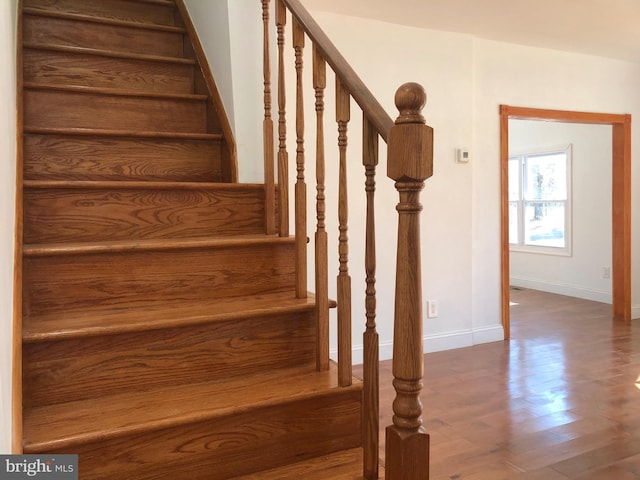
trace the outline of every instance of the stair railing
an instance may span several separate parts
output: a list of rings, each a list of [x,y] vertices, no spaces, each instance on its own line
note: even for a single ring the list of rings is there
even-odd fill
[[[390,480],[426,480],[429,476],[429,437],[422,427],[422,407],[419,397],[422,386],[423,366],[419,214],[422,208],[418,200],[425,180],[432,175],[433,155],[433,132],[420,113],[426,102],[426,95],[420,84],[408,83],[398,89],[395,100],[400,113],[395,123],[388,115],[299,0],[275,0],[275,20],[278,55],[277,62],[278,121],[277,172],[277,209],[274,204],[276,200],[274,123],[271,116],[270,0],[261,0],[264,32],[264,126],[266,215],[278,213],[278,231],[281,236],[289,236],[289,213],[285,65],[285,29],[288,15],[292,21],[292,44],[294,51],[296,79],[295,91],[296,179],[294,188],[296,256],[296,293],[301,299],[307,296],[307,236],[304,131],[305,121],[303,95],[303,54],[306,38],[312,42],[312,72],[316,117],[316,191],[315,274],[318,370],[329,370],[328,244],[326,228],[324,102],[327,63],[335,74],[336,121],[338,126],[339,176],[338,186],[339,264],[337,280],[338,382],[341,387],[350,386],[352,380],[351,303],[351,279],[348,266],[347,131],[350,120],[350,106],[352,97],[362,110],[362,144],[366,199],[365,256],[366,287],[365,292],[366,327],[363,336],[363,474],[366,479],[378,479],[379,419],[379,345],[376,323],[375,181],[379,137],[387,143],[387,175],[394,180],[400,199],[396,208],[399,214],[394,325],[393,384],[397,394],[393,404],[393,424],[386,428],[386,478]],[[276,226],[267,219],[267,233],[274,233]]]

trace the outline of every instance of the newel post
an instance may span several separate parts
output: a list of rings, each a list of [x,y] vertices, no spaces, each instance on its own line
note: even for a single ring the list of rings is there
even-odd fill
[[[426,93],[418,83],[408,83],[401,86],[396,93],[395,102],[400,114],[390,131],[388,139],[388,176],[396,182],[395,186],[399,193],[399,202],[396,208],[399,214],[395,304],[393,360],[393,384],[397,394],[393,403],[393,424],[386,428],[386,458],[385,467],[387,480],[429,480],[429,436],[422,426],[422,407],[419,397],[422,386],[423,371],[421,265],[419,213],[423,210],[418,198],[425,182],[433,174],[433,129],[426,125],[421,112],[426,102]]]

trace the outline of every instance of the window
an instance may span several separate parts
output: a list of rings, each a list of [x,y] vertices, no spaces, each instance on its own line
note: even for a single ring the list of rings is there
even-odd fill
[[[509,192],[509,241],[511,250],[566,255],[571,255],[571,206],[570,202],[571,184],[571,145],[564,148],[553,149],[545,151],[511,156],[509,160],[508,172]]]

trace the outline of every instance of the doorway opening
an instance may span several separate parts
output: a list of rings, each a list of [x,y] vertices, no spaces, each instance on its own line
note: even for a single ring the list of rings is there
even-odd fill
[[[537,109],[500,105],[501,216],[501,310],[505,339],[510,338],[510,289],[509,224],[509,186],[508,182],[509,148],[509,119],[550,121],[574,123],[612,125],[612,223],[611,227],[612,241],[612,259],[611,270],[612,292],[612,316],[614,320],[631,321],[631,115],[610,114]]]

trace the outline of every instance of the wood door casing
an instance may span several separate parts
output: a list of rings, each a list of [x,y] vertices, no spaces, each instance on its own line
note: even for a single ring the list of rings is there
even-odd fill
[[[500,105],[500,146],[501,200],[501,311],[505,339],[510,339],[509,268],[508,216],[508,119],[553,121],[575,123],[612,125],[612,283],[613,295],[612,316],[614,320],[631,321],[631,114],[613,114],[540,109]]]

